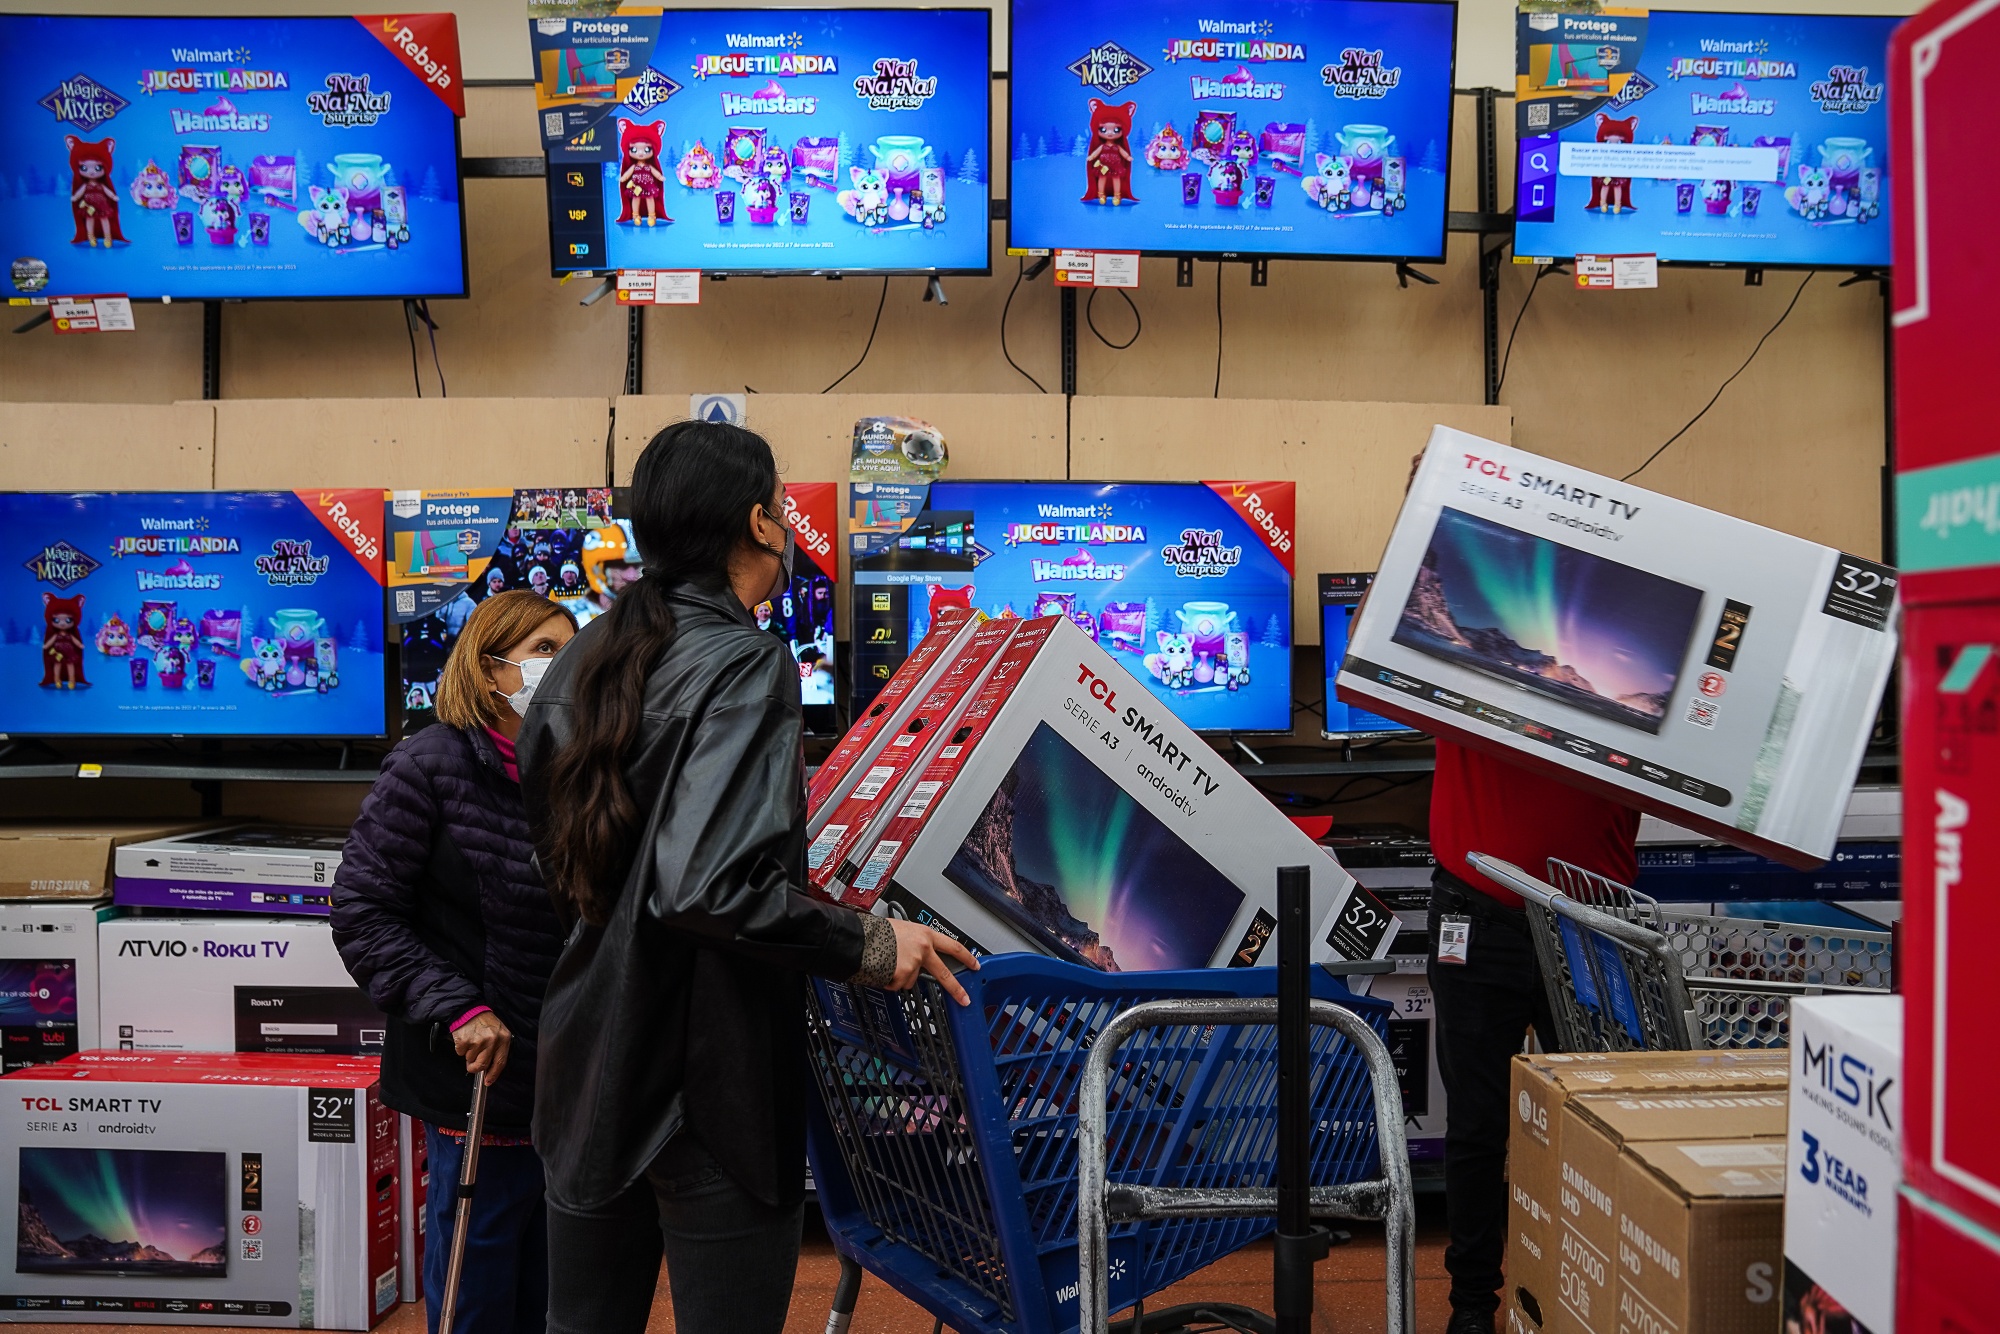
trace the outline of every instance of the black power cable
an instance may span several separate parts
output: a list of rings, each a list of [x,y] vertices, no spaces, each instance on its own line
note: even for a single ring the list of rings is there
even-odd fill
[[[411,359],[413,380],[417,397],[422,398],[423,394],[420,375],[420,366],[415,331],[416,324],[414,302],[407,299],[404,303],[404,312]]]
[[[1215,382],[1212,397],[1219,399],[1220,382],[1222,373],[1223,339],[1222,281],[1223,263],[1217,260],[1216,311],[1217,344]]]
[[[1643,471],[1673,444],[1697,424],[1715,405],[1732,382],[1746,370],[1768,340],[1783,325],[1798,303],[1806,287],[1816,274],[1810,271],[1799,285],[1783,313],[1758,341],[1744,361],[1722,384],[1701,410],[1636,468],[1622,477],[1621,481],[1629,481]]]
[[[433,358],[433,365],[439,381],[441,397],[449,397],[442,368],[436,340],[437,324],[429,312],[427,299],[419,302],[419,308],[423,320],[429,332],[429,340]]]
[[[1139,338],[1143,324],[1136,304],[1124,288],[1104,289],[1093,287],[1085,307],[1086,322],[1092,333],[1106,346],[1114,350],[1124,350],[1130,348]],[[1095,324],[1092,310],[1096,297],[1103,290],[1113,290],[1124,299],[1134,317],[1135,329],[1131,337],[1122,343],[1113,342],[1102,333]]]
[[[1017,261],[1017,277],[1004,303],[1000,323],[1000,341],[1003,357],[1010,366],[1037,388],[1040,393],[1047,394],[1046,388],[1013,359],[1007,345],[1007,321],[1012,302],[1026,276],[1025,258]]]
[[[1497,395],[1504,387],[1513,344],[1520,325],[1540,283],[1552,269],[1554,265],[1540,265],[1510,330],[1503,355],[1495,388]]]
[[[889,279],[885,276],[883,280],[881,295],[868,338],[860,357],[850,368],[821,392],[829,393],[857,370],[865,361],[873,345],[885,305],[889,283]]]

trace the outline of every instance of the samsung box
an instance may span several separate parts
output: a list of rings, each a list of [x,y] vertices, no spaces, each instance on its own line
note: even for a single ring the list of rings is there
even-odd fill
[[[1547,1330],[1594,1330],[1609,1272],[1585,1215],[1586,1193],[1573,1165],[1565,1166],[1564,1129],[1571,1100],[1583,1095],[1783,1091],[1789,1078],[1785,1052],[1692,1051],[1611,1053],[1539,1053],[1517,1056],[1512,1063],[1510,1100],[1514,1113],[1508,1152],[1509,1208],[1502,1313],[1508,1334],[1535,1334]],[[1597,1190],[1608,1200],[1608,1188],[1600,1183]]]
[[[1448,428],[1436,427],[1404,505],[1337,679],[1342,698],[1587,787],[1692,829],[1804,868],[1826,861],[1894,659],[1898,575],[1882,565]]]
[[[858,784],[814,842],[822,859],[843,848],[828,892],[858,908],[927,922],[980,952],[1030,950],[1105,969],[1125,971],[1256,964],[1275,927],[1275,867],[1309,866],[1319,958],[1381,958],[1397,927],[1392,914],[1069,619],[1053,617],[989,623],[975,631],[960,654],[981,658],[950,695],[938,694],[902,758],[876,761],[885,771]]]
[[[221,830],[127,844],[117,849],[115,900],[119,905],[326,916],[330,911],[332,885],[346,838],[344,829],[249,824]]]
[[[352,980],[333,945],[330,923],[322,919],[195,914],[117,918],[102,925],[98,934],[104,1046],[137,1051],[229,1051],[292,1054],[381,1055],[385,1028],[384,1018]]]
[[[109,898],[113,892],[113,851],[123,844],[186,833],[200,826],[184,822],[169,823],[153,822],[0,823],[0,899],[91,901]]]
[[[3,1225],[13,1262],[0,1280],[0,1320],[308,1328],[366,1330],[398,1301],[398,1117],[381,1105],[373,1064],[333,1060],[132,1055],[115,1065],[72,1062],[10,1074],[0,1105],[0,1189],[20,1202]]]
[[[1786,1319],[1806,1329],[1817,1313],[1844,1310],[1852,1321],[1851,1334],[1890,1334],[1894,1330],[1898,1244],[1896,1196],[1901,1180],[1902,1063],[1904,1008],[1900,995],[1799,997],[1791,1005],[1792,1073],[1784,1233]]]
[[[59,1060],[80,1050],[99,1046],[99,927],[113,912],[94,904],[0,902],[0,1067],[7,1071]]]

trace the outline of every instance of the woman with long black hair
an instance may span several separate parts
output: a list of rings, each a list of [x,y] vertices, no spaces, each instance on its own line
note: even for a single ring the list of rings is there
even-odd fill
[[[778,1334],[789,1304],[802,1223],[805,1068],[804,975],[907,988],[928,972],[961,1004],[967,999],[945,960],[977,966],[961,945],[918,924],[860,915],[807,897],[799,672],[783,642],[757,629],[750,610],[789,586],[793,545],[771,447],[757,434],[723,423],[681,422],[658,433],[637,461],[629,503],[645,573],[561,655],[538,687],[519,742],[524,792],[546,882],[574,922],[542,1009],[534,1139],[547,1167],[551,1334],[637,1334],[645,1329],[664,1253],[679,1334]]]

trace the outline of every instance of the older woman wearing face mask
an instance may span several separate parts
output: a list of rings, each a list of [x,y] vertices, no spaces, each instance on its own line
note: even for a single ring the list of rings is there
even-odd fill
[[[435,1334],[456,1203],[447,1185],[458,1177],[472,1073],[481,1074],[491,1088],[455,1334],[524,1334],[545,1329],[547,1277],[543,1168],[530,1140],[537,1032],[544,994],[565,934],[534,865],[513,747],[535,684],[577,628],[570,612],[526,589],[490,595],[466,618],[437,687],[437,721],[404,740],[388,755],[346,844],[333,890],[332,933],[349,970],[389,1018],[382,1068],[383,1100],[425,1124],[430,1172],[424,1288]]]

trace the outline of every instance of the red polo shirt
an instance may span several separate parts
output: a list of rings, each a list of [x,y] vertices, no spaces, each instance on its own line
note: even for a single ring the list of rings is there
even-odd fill
[[[1477,851],[1508,861],[1540,879],[1546,876],[1546,860],[1554,856],[1630,886],[1636,877],[1635,841],[1640,816],[1635,810],[1469,748],[1439,738],[1430,813],[1430,839],[1437,862],[1460,879],[1511,906],[1521,905],[1521,897],[1476,873],[1466,864],[1466,853]]]

